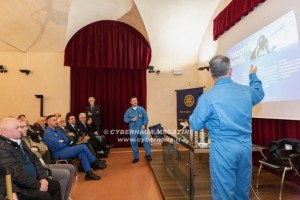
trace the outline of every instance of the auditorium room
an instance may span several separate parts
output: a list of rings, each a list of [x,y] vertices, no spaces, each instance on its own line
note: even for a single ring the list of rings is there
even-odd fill
[[[300,200],[300,2],[296,0],[25,0],[2,1],[0,3],[0,108],[0,200],[204,200]]]

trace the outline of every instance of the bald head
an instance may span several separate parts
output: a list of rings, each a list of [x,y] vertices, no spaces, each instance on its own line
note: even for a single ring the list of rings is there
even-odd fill
[[[40,126],[45,127],[46,120],[45,117],[39,117],[37,120],[37,122]]]
[[[58,126],[65,127],[66,125],[66,121],[65,117],[59,117],[58,116],[57,121]]]
[[[6,118],[3,118],[0,122],[0,135],[1,135],[7,138],[12,139],[18,139],[20,138],[22,133],[21,132],[20,124],[18,120],[14,118],[10,117]]]

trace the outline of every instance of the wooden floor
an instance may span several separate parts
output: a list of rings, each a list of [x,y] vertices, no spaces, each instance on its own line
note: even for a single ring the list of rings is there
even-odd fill
[[[179,187],[180,184],[175,182],[171,172],[163,166],[162,149],[157,146],[153,146],[152,154],[154,160],[149,164],[145,158],[143,148],[140,148],[140,160],[137,164],[132,164],[132,155],[131,148],[113,148],[107,160],[108,166],[105,170],[96,170],[95,173],[102,176],[102,180],[98,181],[84,181],[84,173],[80,173],[75,179],[72,187],[71,198],[74,200],[120,200],[164,200],[162,199],[172,200],[189,199]],[[257,173],[257,168],[253,169],[253,179],[252,183],[255,193],[252,190],[250,200],[274,200],[278,199],[280,186],[280,177],[263,170],[261,174],[260,185],[259,189],[255,188]],[[195,199],[202,200],[211,200],[210,187],[210,179],[208,165],[208,156],[203,155],[199,156],[195,158]],[[282,198],[284,200],[300,200],[300,186],[287,181],[285,181]]]
[[[108,168],[101,170],[94,171],[103,178],[99,181],[85,181],[84,178],[85,174],[80,172],[78,176],[74,180],[71,193],[72,200],[142,200],[162,200],[163,198],[161,194],[154,175],[151,170],[149,164],[144,155],[143,149],[140,149],[140,161],[134,165],[131,162],[133,158],[131,148],[113,148],[107,159]]]
[[[182,188],[182,183],[176,182],[172,172],[173,168],[166,168],[164,164],[164,159],[162,155],[163,150],[157,150],[152,153],[153,160],[151,163],[151,167],[158,180],[164,196],[168,200],[178,200],[189,199],[187,194]],[[280,177],[264,170],[262,170],[260,177],[259,189],[256,189],[256,184],[258,168],[254,166],[253,173],[253,178],[252,180],[253,190],[251,190],[250,197],[251,200],[274,200],[278,199],[279,195],[280,187]],[[208,160],[208,154],[196,154],[195,157],[195,200],[211,200],[210,179]],[[300,200],[300,185],[297,185],[288,181],[285,181],[283,189],[282,200]],[[187,165],[184,162],[180,168],[186,170],[184,167]],[[183,160],[185,156],[188,159],[188,154],[182,156]]]

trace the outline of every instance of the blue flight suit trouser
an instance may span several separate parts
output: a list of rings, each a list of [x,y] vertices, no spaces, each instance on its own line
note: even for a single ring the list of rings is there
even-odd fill
[[[138,139],[138,137],[139,135],[141,139],[143,143],[143,144],[146,154],[146,156],[151,156],[151,148],[149,140],[147,137],[147,133],[146,130],[134,129],[130,129],[130,142],[133,152],[134,159],[139,159]]]
[[[83,168],[85,172],[87,172],[91,170],[91,163],[95,162],[95,157],[93,156],[91,152],[85,144],[79,144],[81,145],[69,146],[64,148],[60,150],[55,153],[55,157],[61,159],[66,159],[78,157],[79,158]]]
[[[248,200],[250,193],[250,187],[252,176],[252,144],[238,144],[222,142],[217,142],[215,143],[211,143],[210,148],[210,170],[211,180],[212,200]]]

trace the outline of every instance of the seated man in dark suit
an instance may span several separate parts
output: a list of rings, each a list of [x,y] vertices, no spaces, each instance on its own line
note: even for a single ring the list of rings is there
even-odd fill
[[[56,130],[57,123],[55,115],[49,115],[47,119],[48,126],[44,134],[44,142],[49,148],[52,152],[53,157],[56,159],[67,159],[77,157],[79,158],[83,168],[86,173],[85,180],[98,180],[102,179],[91,171],[92,167],[96,169],[104,169],[107,165],[98,161],[92,154],[86,145],[83,144],[72,146],[73,144],[69,142],[66,136],[61,132]]]
[[[77,138],[74,133],[69,131],[66,127],[66,118],[64,117],[57,117],[57,125],[56,129],[61,132],[67,137],[69,141],[73,141],[76,142]]]
[[[57,120],[57,125],[56,130],[60,131],[61,132],[67,137],[69,141],[72,141],[76,143],[76,139],[77,140],[74,133],[69,131],[66,127],[66,119],[63,117],[58,117]],[[85,143],[93,155],[97,157],[98,158],[100,157],[98,156],[89,142],[87,142]],[[103,163],[107,163],[106,162],[105,160],[99,160],[99,162]]]
[[[74,134],[74,138],[75,142],[85,142],[89,139],[88,135],[85,135],[85,133],[81,131],[78,127],[76,123],[76,118],[74,114],[70,112],[68,114],[67,112],[66,118],[67,122],[65,128],[70,132]]]
[[[95,132],[91,132],[86,122],[86,120],[87,118],[85,113],[80,113],[79,115],[79,119],[76,123],[76,127],[80,130],[80,132],[89,137],[89,139],[87,140],[92,146],[94,150],[99,156],[107,158],[108,155],[110,150],[110,146],[109,145],[105,145],[102,141],[102,137],[97,134],[99,133]]]
[[[20,194],[19,199],[36,199],[36,197],[40,197],[37,199],[50,200],[61,200],[61,190],[58,181],[53,180],[48,178],[47,169],[43,167],[40,161],[31,151],[27,146],[27,145],[20,140],[21,136],[21,129],[19,121],[16,119],[11,117],[9,118],[5,118],[0,121],[0,166],[6,168],[10,168],[12,172],[11,175],[12,177],[13,191]]]
[[[79,119],[76,123],[77,126],[81,132],[87,134],[88,136],[89,132],[86,122],[86,114],[84,113],[80,113],[79,115]]]

